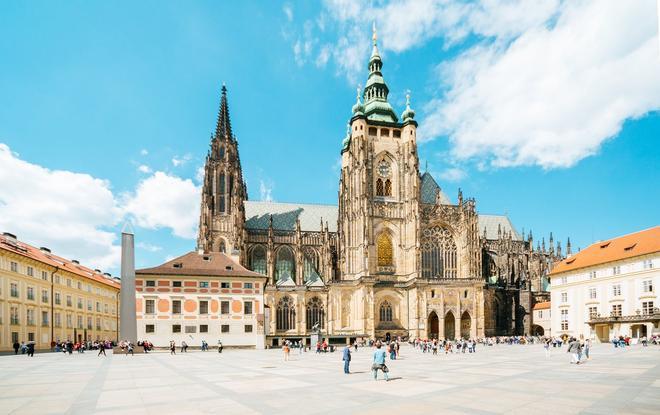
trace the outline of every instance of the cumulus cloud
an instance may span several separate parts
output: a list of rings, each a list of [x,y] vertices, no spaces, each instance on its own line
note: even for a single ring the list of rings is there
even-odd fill
[[[138,242],[136,245],[137,248],[150,252],[158,252],[162,250],[162,247],[143,242]]]
[[[260,200],[263,201],[269,201],[267,202],[273,201],[272,195],[273,187],[272,183],[264,181],[265,180],[260,180],[260,187],[259,185],[260,193]]]
[[[438,177],[440,177],[443,181],[454,182],[459,182],[463,180],[466,176],[466,172],[462,169],[458,167],[452,167],[446,169],[439,173]]]
[[[283,11],[286,16],[288,21],[290,22],[293,21],[293,10],[291,5],[287,3],[283,7]]]
[[[138,171],[142,173],[148,174],[152,172],[152,169],[148,166],[143,164],[143,165],[138,166]]]
[[[173,157],[171,161],[174,167],[177,167],[182,166],[192,159],[192,155],[190,154],[186,154],[182,156],[177,156]]]
[[[147,149],[142,149],[140,152],[141,155],[144,156],[148,155],[149,154]]]
[[[0,229],[14,233],[22,240],[38,246],[48,246],[59,255],[72,259],[77,259],[86,265],[103,269],[115,267],[119,264],[120,250],[118,238],[114,232],[108,230],[107,227],[117,225],[122,218],[122,214],[108,182],[85,174],[61,170],[51,170],[23,160],[6,145],[0,142]]]
[[[174,235],[184,238],[195,238],[199,215],[199,206],[200,188],[194,184],[192,180],[182,178],[158,171],[151,176],[143,180],[139,183],[135,192],[124,196],[125,211],[134,217],[137,225],[147,229],[153,229],[170,228]]]

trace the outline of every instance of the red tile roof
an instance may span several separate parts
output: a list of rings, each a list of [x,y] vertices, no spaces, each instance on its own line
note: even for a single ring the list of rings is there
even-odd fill
[[[592,266],[658,252],[660,252],[660,225],[652,228],[612,239],[595,243],[575,254],[557,263],[552,270],[549,275],[553,275]]]
[[[533,310],[537,310],[550,309],[551,305],[552,304],[548,301],[544,302],[540,302],[535,304],[533,308]]]
[[[225,254],[219,252],[205,253],[200,253],[193,251],[155,267],[137,270],[135,274],[146,275],[209,276],[248,277],[259,278],[267,278],[265,275],[248,270]]]
[[[46,251],[40,249],[5,235],[0,234],[0,249],[2,249],[42,263],[52,267],[57,267],[96,282],[118,289],[120,288],[120,284],[115,280],[84,266]]]

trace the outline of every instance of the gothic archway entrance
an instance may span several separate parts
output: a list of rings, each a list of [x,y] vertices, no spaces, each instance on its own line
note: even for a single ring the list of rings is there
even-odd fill
[[[451,340],[455,339],[455,320],[454,316],[452,312],[448,312],[445,316],[444,327],[445,338]]]
[[[439,320],[437,315],[434,310],[429,314],[428,321],[428,338],[432,339],[436,339],[438,338],[439,330]]]
[[[465,339],[470,339],[471,319],[470,314],[466,311],[462,314],[461,319],[461,337]]]

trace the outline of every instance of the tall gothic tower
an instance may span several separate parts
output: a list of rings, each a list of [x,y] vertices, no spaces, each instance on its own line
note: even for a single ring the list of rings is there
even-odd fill
[[[416,141],[416,122],[408,101],[401,123],[388,101],[389,90],[382,76],[382,62],[377,45],[376,31],[374,27],[373,48],[368,67],[369,76],[362,94],[363,104],[359,92],[342,150],[342,168],[340,180],[339,201],[340,266],[343,279],[356,280],[367,278],[376,281],[406,281],[418,276],[419,184],[418,159]]]
[[[202,192],[198,241],[198,248],[208,252],[213,251],[234,254],[238,251],[242,259],[244,252],[244,227],[245,217],[244,202],[247,198],[246,186],[243,179],[237,141],[232,132],[228,105],[226,88],[223,84],[220,108],[215,133],[211,138],[210,149],[206,158],[204,179]]]

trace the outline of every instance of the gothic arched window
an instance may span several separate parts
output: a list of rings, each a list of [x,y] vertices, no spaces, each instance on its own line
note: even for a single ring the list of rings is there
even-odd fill
[[[423,278],[436,278],[453,279],[458,277],[457,268],[457,250],[456,245],[450,231],[446,228],[439,226],[434,226],[422,230],[421,242],[422,268],[422,274]]]
[[[315,274],[320,276],[318,270],[318,266],[319,262],[317,253],[313,248],[309,247],[305,247],[304,252],[304,267],[303,274],[305,282],[309,281]]]
[[[224,240],[221,240],[219,244],[219,251],[222,253],[226,253],[226,245]]]
[[[227,211],[230,215],[231,212],[232,198],[234,183],[234,177],[230,173],[229,178],[228,190],[227,199]]]
[[[324,327],[324,318],[325,316],[323,303],[320,298],[314,296],[308,303],[306,309],[306,320],[307,330],[311,330],[314,326],[317,322],[322,330]]]
[[[384,191],[384,195],[387,196],[391,196],[392,194],[392,183],[390,179],[387,179],[385,182]]]
[[[225,174],[221,172],[219,179],[219,211],[222,213],[226,212],[225,211],[225,191],[226,187],[225,178]]]
[[[221,145],[219,149],[219,157],[220,159],[224,159],[225,151],[225,149],[223,145]]]
[[[389,302],[385,301],[381,304],[380,309],[380,314],[379,312],[381,322],[392,322],[392,308]]]
[[[284,246],[279,249],[277,254],[275,279],[278,281],[282,279],[289,278],[295,280],[295,262],[293,252],[288,246]]]
[[[260,245],[258,245],[253,248],[250,259],[251,269],[256,272],[266,275],[267,274],[267,270],[266,251],[264,247]]]
[[[376,195],[379,196],[384,196],[384,187],[383,180],[379,178],[378,178],[376,182]]]
[[[276,329],[284,331],[295,329],[296,326],[295,307],[293,300],[289,296],[285,296],[278,302],[276,310]]]
[[[393,250],[391,237],[388,233],[384,232],[377,237],[377,262],[378,266],[389,266],[393,265]]]

